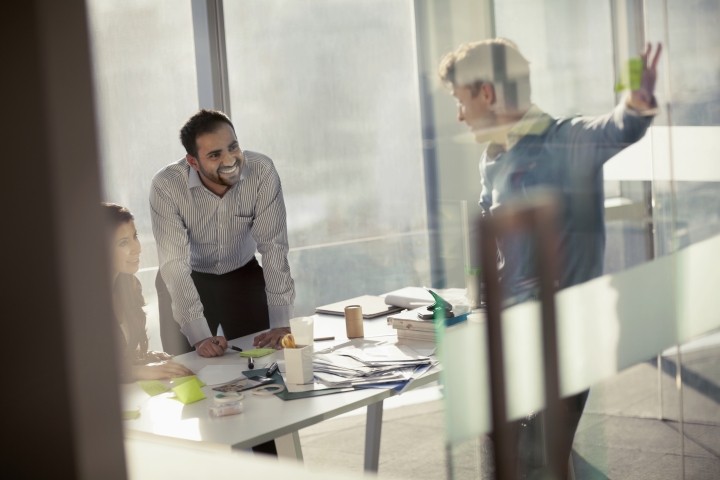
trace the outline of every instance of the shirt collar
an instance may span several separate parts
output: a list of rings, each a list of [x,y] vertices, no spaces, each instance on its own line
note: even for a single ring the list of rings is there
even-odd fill
[[[549,129],[554,119],[535,105],[531,106],[519,121],[515,123],[508,133],[508,149],[512,148],[524,137],[528,135],[532,135],[536,136],[541,135]]]
[[[188,184],[189,190],[203,185],[201,181],[198,173],[192,166],[188,164],[189,169],[188,180]]]

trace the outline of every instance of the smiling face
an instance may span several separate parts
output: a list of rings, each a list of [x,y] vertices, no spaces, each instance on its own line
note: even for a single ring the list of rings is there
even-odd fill
[[[114,234],[112,248],[113,264],[113,268],[115,276],[120,273],[134,274],[138,271],[139,267],[141,247],[133,220],[121,224],[117,228]]]
[[[225,123],[219,123],[217,128],[211,132],[202,134],[196,137],[197,156],[187,155],[187,161],[199,174],[202,182],[207,188],[216,194],[221,196],[231,187],[239,181],[245,159],[236,137],[235,133],[231,126]]]

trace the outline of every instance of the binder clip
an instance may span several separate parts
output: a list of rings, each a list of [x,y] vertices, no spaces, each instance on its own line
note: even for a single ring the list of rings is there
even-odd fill
[[[422,320],[447,319],[455,317],[455,316],[452,310],[452,305],[440,296],[431,290],[427,289],[429,293],[433,296],[434,303],[426,307],[428,311],[427,313],[423,313],[423,311],[418,312],[418,318]]]

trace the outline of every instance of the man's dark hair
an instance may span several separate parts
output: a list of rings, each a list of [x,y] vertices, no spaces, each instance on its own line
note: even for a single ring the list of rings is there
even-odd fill
[[[216,131],[222,123],[228,124],[234,131],[234,126],[229,118],[225,113],[215,110],[202,109],[190,118],[180,130],[180,140],[187,153],[197,158],[197,147],[196,140],[198,136]]]

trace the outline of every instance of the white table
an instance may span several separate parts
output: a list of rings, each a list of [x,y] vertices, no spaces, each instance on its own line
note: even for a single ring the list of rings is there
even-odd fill
[[[371,388],[291,400],[283,400],[274,396],[245,395],[243,413],[214,419],[208,415],[208,405],[215,392],[208,386],[202,387],[208,399],[185,405],[167,395],[148,398],[137,384],[124,385],[125,410],[131,409],[140,402],[140,418],[125,421],[126,430],[135,437],[147,435],[166,437],[170,439],[210,443],[234,449],[247,449],[275,438],[279,456],[303,460],[298,430],[361,407],[367,407],[364,468],[368,471],[377,471],[382,423],[383,401],[396,393],[390,389]],[[336,336],[335,342],[316,342],[315,350],[346,342],[344,317],[315,314],[315,337]],[[232,349],[222,357],[203,358],[192,352],[175,358],[196,372],[205,365],[247,365],[247,359],[241,357]],[[396,341],[395,331],[387,324],[385,316],[364,321],[365,338],[385,338]],[[412,382],[412,389],[438,380],[440,369],[436,368]],[[274,354],[256,359],[254,368],[262,368],[281,357],[283,352],[279,351]],[[254,335],[233,340],[231,344],[250,350]]]
[[[306,480],[336,480],[340,478],[347,480],[368,480],[371,475],[355,474],[344,471],[321,471],[304,469],[291,462],[283,462],[266,455],[257,455],[235,450],[228,452],[206,444],[169,442],[161,437],[145,438],[130,435],[125,438],[125,450],[128,478],[132,480],[183,479],[200,479],[208,477],[209,465],[215,475],[228,477]]]

